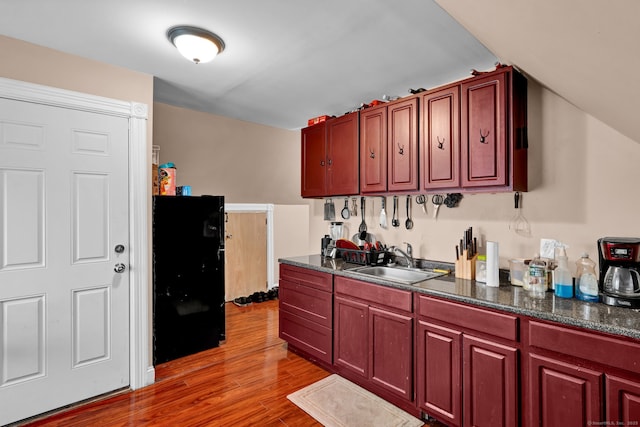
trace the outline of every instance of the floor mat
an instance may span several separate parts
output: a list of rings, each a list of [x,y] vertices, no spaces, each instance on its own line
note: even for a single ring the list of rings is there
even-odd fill
[[[370,427],[374,426],[385,427],[414,427],[423,426],[423,422],[404,411],[355,384],[339,376],[334,374],[293,393],[286,397],[326,427]]]

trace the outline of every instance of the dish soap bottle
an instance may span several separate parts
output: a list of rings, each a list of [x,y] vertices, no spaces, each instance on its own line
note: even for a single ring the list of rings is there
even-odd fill
[[[584,301],[595,302],[599,302],[598,289],[598,282],[595,270],[595,262],[590,259],[588,253],[583,253],[580,259],[576,263],[577,268],[576,271],[576,298]]]
[[[573,298],[573,288],[572,277],[568,267],[568,260],[564,246],[558,248],[556,248],[556,256],[557,266],[553,273],[554,291],[556,296],[564,298]]]
[[[530,291],[532,295],[537,297],[544,298],[547,288],[547,284],[546,280],[547,276],[546,271],[546,264],[541,258],[540,260],[539,254],[536,254],[535,258],[530,261],[529,266],[529,275]]]

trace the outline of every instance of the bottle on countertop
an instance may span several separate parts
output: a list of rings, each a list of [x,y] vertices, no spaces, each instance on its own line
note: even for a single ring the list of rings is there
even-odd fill
[[[564,298],[573,298],[573,283],[572,276],[568,268],[568,260],[565,248],[563,247],[558,247],[555,251],[555,258],[557,262],[557,266],[553,271],[553,278],[554,286],[553,288],[556,296]]]
[[[576,286],[575,293],[576,298],[584,301],[597,302],[599,301],[598,290],[598,281],[595,269],[595,262],[590,259],[588,253],[583,253],[580,259],[576,263]]]
[[[546,263],[540,258],[539,254],[535,254],[537,255],[530,261],[529,266],[529,275],[530,291],[533,296],[538,297],[544,298],[545,294],[547,290],[547,278]]]

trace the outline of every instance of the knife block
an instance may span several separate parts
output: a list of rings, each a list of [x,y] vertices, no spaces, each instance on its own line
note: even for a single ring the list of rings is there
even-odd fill
[[[475,266],[477,258],[477,254],[467,260],[468,251],[464,250],[458,260],[455,261],[455,277],[470,280],[475,280]]]

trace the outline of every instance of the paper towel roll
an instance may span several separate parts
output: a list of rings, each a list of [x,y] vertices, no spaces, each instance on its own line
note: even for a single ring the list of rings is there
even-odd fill
[[[497,287],[499,286],[499,247],[498,242],[486,241],[486,286]]]

